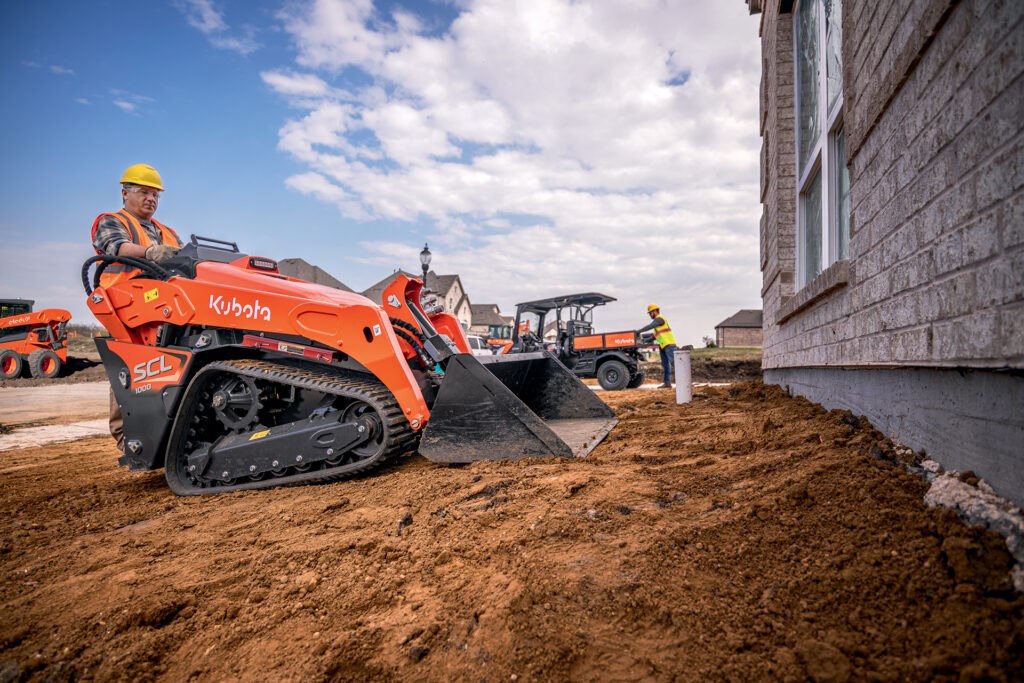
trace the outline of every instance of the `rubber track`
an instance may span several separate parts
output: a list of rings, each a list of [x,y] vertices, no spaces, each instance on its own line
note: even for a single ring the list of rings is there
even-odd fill
[[[340,480],[371,469],[380,465],[390,458],[414,450],[420,433],[413,432],[397,401],[384,384],[375,379],[366,379],[357,375],[323,369],[294,366],[254,359],[211,362],[200,371],[220,370],[266,381],[308,389],[366,402],[375,408],[387,427],[389,436],[385,451],[374,459],[359,461],[338,467],[333,467],[229,485],[197,488],[193,492],[199,494],[270,488],[283,485]]]

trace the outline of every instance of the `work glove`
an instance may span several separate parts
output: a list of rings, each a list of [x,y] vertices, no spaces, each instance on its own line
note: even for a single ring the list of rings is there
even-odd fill
[[[168,245],[155,245],[148,248],[145,253],[145,258],[152,261],[159,263],[171,258],[177,254],[180,249],[179,247]]]

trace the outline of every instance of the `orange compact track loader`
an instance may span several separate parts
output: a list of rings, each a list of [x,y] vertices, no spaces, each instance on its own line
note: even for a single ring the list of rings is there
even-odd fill
[[[67,361],[67,335],[66,326],[72,315],[67,311],[60,309],[48,309],[32,312],[34,301],[21,299],[0,299],[0,379],[12,379],[20,377],[27,365],[32,376],[38,378],[52,378],[57,376]]]
[[[339,478],[365,471],[393,456],[418,449],[427,459],[450,463],[551,456],[582,457],[598,444],[616,423],[613,412],[548,352],[475,358],[455,317],[420,306],[421,282],[401,275],[383,293],[380,304],[355,294],[279,275],[275,260],[241,254],[234,243],[193,236],[176,257],[158,264],[143,259],[98,255],[87,260],[81,271],[91,311],[112,336],[95,340],[124,420],[125,455],[117,461],[135,471],[163,468],[169,485],[179,496],[223,492]],[[100,278],[113,262],[135,269],[133,277]]]

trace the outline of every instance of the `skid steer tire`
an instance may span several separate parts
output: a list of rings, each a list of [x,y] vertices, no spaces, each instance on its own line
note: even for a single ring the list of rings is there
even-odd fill
[[[23,358],[16,352],[10,349],[0,350],[0,378],[5,379],[15,379],[21,376],[23,368]]]
[[[629,381],[630,375],[626,367],[622,362],[615,360],[610,360],[603,363],[597,370],[597,378],[602,388],[611,391],[624,389]]]
[[[49,379],[58,376],[62,368],[62,364],[59,356],[51,350],[47,349],[37,349],[30,354],[28,361],[29,369],[32,377],[36,378]]]

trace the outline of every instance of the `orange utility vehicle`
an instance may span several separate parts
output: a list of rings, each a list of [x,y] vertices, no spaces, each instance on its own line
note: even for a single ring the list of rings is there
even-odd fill
[[[128,257],[97,255],[86,261],[82,273],[91,311],[112,336],[95,339],[124,421],[125,454],[118,462],[134,470],[164,469],[169,486],[179,495],[213,493],[339,478],[368,470],[393,456],[415,450],[433,461],[458,462],[552,456],[580,457],[591,451],[616,423],[613,412],[549,353],[483,357],[471,356],[464,332],[455,317],[420,306],[421,280],[400,276],[384,291],[379,304],[354,294],[280,275],[275,260],[240,253],[236,244],[193,236],[175,258],[159,263]],[[134,277],[101,277],[112,262],[136,269]]]
[[[595,377],[605,390],[617,390],[639,387],[644,381],[644,372],[639,363],[639,347],[642,343],[633,330],[607,333],[598,333],[593,331],[592,314],[595,307],[617,300],[607,295],[592,292],[566,295],[517,304],[513,343],[509,353],[531,352],[550,345],[555,356],[578,377]],[[542,342],[540,332],[553,323],[557,335],[554,342]]]
[[[22,299],[0,299],[0,378],[11,379],[20,377],[26,365],[34,378],[55,378],[67,362],[67,324],[72,316],[68,311],[61,309],[46,309],[33,312],[34,301]]]
[[[508,352],[512,345],[511,325],[496,325],[489,325],[488,333],[486,336],[486,344],[493,354],[500,355]]]

